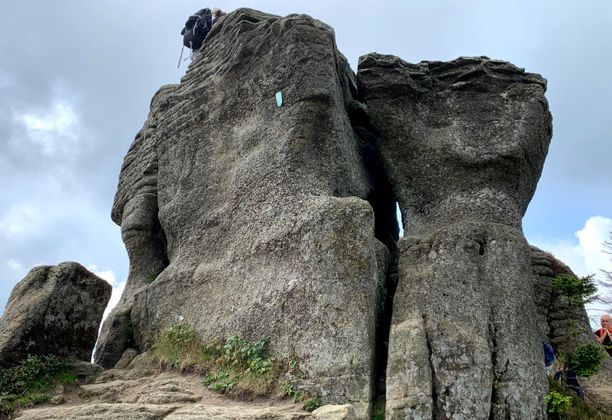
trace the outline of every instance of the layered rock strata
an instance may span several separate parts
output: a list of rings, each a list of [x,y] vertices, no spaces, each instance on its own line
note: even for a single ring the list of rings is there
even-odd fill
[[[274,355],[284,358],[294,354],[306,376],[300,385],[322,396],[325,402],[351,402],[364,414],[372,397],[375,327],[381,287],[389,251],[375,236],[374,212],[368,200],[374,187],[362,155],[364,146],[351,127],[349,111],[355,91],[355,77],[336,47],[332,28],[307,16],[291,15],[283,18],[241,8],[217,23],[180,85],[165,87],[154,98],[149,119],[132,146],[123,167],[113,212],[113,220],[120,223],[130,258],[130,275],[121,305],[113,318],[125,317],[113,328],[111,318],[98,345],[99,362],[109,365],[117,361],[130,339],[142,351],[150,346],[161,327],[180,322],[193,325],[204,341],[238,334],[250,339],[269,337]],[[124,335],[129,322],[133,336]]]
[[[407,63],[396,57],[371,54],[360,58],[358,76],[359,92],[368,108],[372,127],[376,130],[380,157],[401,209],[405,232],[398,249],[398,283],[394,298],[386,382],[387,418],[442,418],[465,419],[505,418],[544,418],[543,397],[547,390],[533,298],[530,251],[521,229],[521,219],[535,190],[551,136],[551,119],[544,94],[546,83],[540,76],[527,73],[509,63],[481,58],[462,58],[449,62]]]
[[[22,360],[29,355],[45,355],[49,354],[89,361],[95,344],[102,316],[111,295],[112,286],[77,263],[65,262],[55,266],[41,266],[33,268],[13,289],[5,311],[0,320],[0,366],[9,366]]]

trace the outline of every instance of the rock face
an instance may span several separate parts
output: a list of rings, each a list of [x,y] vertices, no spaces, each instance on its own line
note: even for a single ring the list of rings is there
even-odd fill
[[[357,79],[337,49],[331,27],[304,15],[291,15],[283,18],[241,8],[223,18],[215,26],[180,84],[163,87],[153,98],[149,118],[131,146],[122,169],[111,217],[120,225],[130,260],[130,274],[122,300],[103,327],[95,360],[108,368],[117,364],[126,348],[147,351],[162,327],[188,322],[205,341],[237,334],[252,340],[269,336],[273,354],[280,358],[297,357],[305,376],[299,385],[329,404],[350,404],[354,418],[368,417],[373,400],[386,394],[388,418],[443,418],[466,419],[544,417],[545,372],[534,299],[531,252],[521,230],[521,219],[536,188],[551,135],[551,119],[544,95],[546,80],[505,62],[479,58],[409,64],[396,57],[371,54],[361,58]],[[398,241],[396,201],[401,209],[406,236]]]
[[[50,354],[89,361],[92,349],[95,344],[102,316],[111,295],[111,286],[105,281],[93,274],[77,263],[65,262],[55,266],[42,266],[32,269],[22,281],[16,285],[11,294],[5,312],[0,320],[0,366],[7,366],[23,359],[29,354],[40,355]]]
[[[406,236],[399,241],[397,290],[394,297],[387,372],[387,415],[393,418],[545,418],[542,401],[546,388],[533,296],[530,251],[521,230],[521,219],[533,194],[539,178],[551,135],[551,119],[544,94],[545,80],[507,63],[484,58],[462,58],[449,62],[424,62],[414,65],[392,56],[372,54],[360,58],[358,77],[360,93],[369,110],[371,130],[377,133],[379,153],[402,213]]]
[[[531,245],[532,268],[533,268],[536,303],[540,336],[546,339],[555,349],[559,354],[571,354],[577,347],[594,341],[594,336],[591,330],[587,314],[583,305],[572,306],[565,297],[551,286],[553,278],[560,275],[575,275],[569,267],[549,253],[541,250]]]
[[[140,351],[149,347],[160,328],[180,321],[193,325],[204,340],[238,334],[250,339],[269,337],[275,355],[284,358],[295,355],[309,378],[303,384],[333,402],[353,401],[365,411],[372,395],[375,329],[381,278],[389,251],[375,236],[374,210],[367,200],[373,188],[362,154],[361,140],[354,134],[347,112],[355,89],[354,75],[337,49],[332,28],[316,20],[299,14],[281,18],[242,8],[217,23],[180,85],[163,87],[153,100],[150,117],[132,146],[123,166],[112,217],[120,224],[130,259],[130,276],[120,306],[104,327],[95,361],[108,366],[115,364],[130,339]],[[277,91],[284,99],[281,107],[274,102]],[[122,333],[131,330],[133,338]]]

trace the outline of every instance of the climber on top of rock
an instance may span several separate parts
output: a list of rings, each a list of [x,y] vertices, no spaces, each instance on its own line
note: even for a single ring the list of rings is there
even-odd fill
[[[184,27],[181,32],[183,36],[183,45],[195,51],[201,47],[206,36],[212,27],[212,14],[210,8],[204,8],[191,15],[187,20]]]
[[[212,12],[210,8],[204,8],[189,16],[181,33],[183,37],[183,48],[186,47],[192,50],[191,58],[193,59],[197,54],[213,25],[213,14],[216,20],[226,14],[218,8],[214,8]],[[183,51],[182,49],[179,61],[179,68],[182,59]]]

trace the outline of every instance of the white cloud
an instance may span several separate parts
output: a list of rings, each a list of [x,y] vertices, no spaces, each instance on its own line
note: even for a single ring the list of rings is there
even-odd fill
[[[99,270],[97,266],[95,265],[90,265],[86,267],[88,270],[92,272],[99,277],[105,280],[114,287],[118,284],[117,283],[116,277],[113,271],[109,269],[105,270]]]
[[[531,241],[532,244],[544,250],[552,253],[556,257],[565,263],[579,276],[584,276],[592,274],[599,275],[601,269],[612,270],[612,265],[611,256],[603,251],[603,242],[609,239],[612,231],[612,219],[600,216],[593,216],[586,221],[584,227],[575,233],[576,240],[572,241],[565,240],[552,243],[544,240],[537,240]]]
[[[612,271],[612,255],[604,253],[604,241],[609,240],[612,229],[612,219],[600,216],[593,216],[586,221],[584,227],[575,233],[576,241],[561,241],[553,243],[545,241],[533,241],[532,244],[546,251],[550,252],[566,264],[579,276],[595,275],[595,280],[603,278],[601,270]],[[602,313],[610,310],[609,305],[599,302],[587,305],[587,311],[591,320],[592,326],[597,327],[599,318]],[[612,291],[600,289],[599,294],[608,298],[612,295]]]
[[[113,285],[112,294],[108,304],[103,314],[102,321],[100,325],[100,330],[102,326],[108,315],[114,308],[118,303],[125,287],[126,283],[127,282],[123,281],[115,285]]]
[[[31,142],[40,146],[43,153],[47,155],[53,155],[59,152],[67,154],[75,153],[78,139],[79,130],[78,117],[71,105],[63,100],[58,100],[51,105],[48,109],[42,112],[30,112],[14,115],[15,121],[19,122],[25,128],[28,138]]]
[[[101,325],[102,325],[104,321],[112,309],[117,305],[125,287],[127,281],[118,282],[115,275],[113,271],[109,269],[105,270],[99,270],[96,265],[91,265],[86,268],[103,279],[109,282],[113,288],[111,297],[107,306],[104,312]]]

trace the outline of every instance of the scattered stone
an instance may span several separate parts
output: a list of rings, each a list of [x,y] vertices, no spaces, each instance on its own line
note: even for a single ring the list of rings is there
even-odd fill
[[[319,420],[348,420],[355,419],[355,414],[353,408],[351,404],[346,404],[344,405],[326,405],[318,408],[312,412],[312,418]]]
[[[76,420],[98,420],[119,419],[142,420],[157,420],[163,418],[177,408],[170,406],[118,403],[113,404],[107,403],[101,403],[99,404],[91,404],[62,407],[49,407],[27,410],[17,416],[16,419],[25,420],[39,420],[43,419],[48,420],[63,420],[67,419]]]
[[[311,414],[297,411],[293,408],[286,409],[275,407],[253,408],[224,406],[202,405],[195,404],[193,405],[185,406],[175,411],[164,419],[169,420],[208,419],[241,420],[249,420],[253,419],[272,420],[299,420],[311,418]]]
[[[110,298],[112,288],[108,283],[74,262],[65,262],[55,266],[41,266],[32,269],[21,282],[16,285],[11,294],[5,311],[0,320],[0,367],[17,363],[29,354],[40,355],[52,354],[62,357],[89,361],[104,310]]]
[[[128,367],[133,360],[138,354],[137,350],[131,348],[127,348],[123,353],[120,360],[116,363],[115,368],[118,369],[124,369]]]

